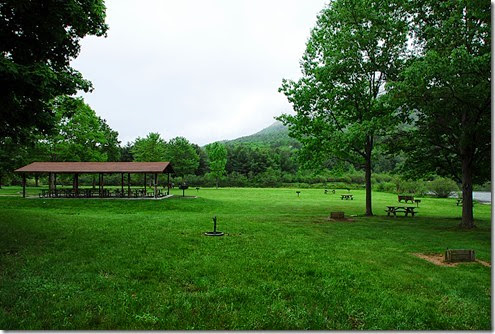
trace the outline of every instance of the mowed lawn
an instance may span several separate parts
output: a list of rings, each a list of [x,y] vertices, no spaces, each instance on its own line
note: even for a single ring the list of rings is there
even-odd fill
[[[397,204],[397,196],[385,193],[373,193],[374,217],[364,217],[365,191],[351,191],[355,200],[342,201],[340,195],[345,189],[325,196],[323,190],[302,189],[299,199],[293,189],[193,189],[185,192],[199,198],[174,198],[162,200],[47,199],[0,196],[0,328],[5,329],[435,329],[491,329],[491,269],[478,263],[463,264],[456,267],[441,267],[416,257],[410,253],[442,253],[448,248],[474,248],[478,259],[491,262],[491,206],[477,203],[475,207],[476,230],[464,231],[457,228],[461,212],[454,199],[422,198],[417,217],[386,217],[385,206]],[[357,215],[351,222],[327,221],[330,211],[345,211],[346,216]],[[212,218],[218,216],[218,229],[227,234],[223,237],[206,237],[202,233],[212,230]],[[0,194],[17,194],[20,188],[3,188]],[[37,190],[31,188],[28,193],[36,194]]]

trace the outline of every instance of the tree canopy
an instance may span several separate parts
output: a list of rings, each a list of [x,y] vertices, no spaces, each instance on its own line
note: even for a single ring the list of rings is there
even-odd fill
[[[216,179],[216,186],[218,189],[219,181],[220,177],[225,174],[225,169],[227,161],[227,150],[224,144],[217,142],[209,144],[205,147],[208,156],[210,169]]]
[[[414,33],[415,53],[397,81],[390,86],[400,109],[408,119],[412,126],[405,128],[401,136],[409,139],[401,143],[408,156],[406,163],[415,174],[430,173],[453,177],[462,184],[463,200],[463,211],[461,227],[474,227],[472,208],[472,182],[480,183],[490,178],[491,124],[491,7],[489,1],[462,1],[452,0],[442,1],[426,0],[419,2],[411,2],[408,7],[411,17],[411,29]]]
[[[186,138],[182,137],[177,137],[172,139],[167,143],[166,148],[166,156],[167,160],[172,162],[174,168],[175,174],[183,178],[188,174],[194,174],[199,165],[199,156],[194,148],[190,142]]]
[[[46,134],[55,127],[57,120],[50,103],[57,96],[74,94],[79,90],[89,91],[92,87],[90,82],[84,79],[80,73],[70,66],[70,61],[77,57],[80,51],[80,40],[87,35],[103,36],[108,28],[105,22],[105,8],[103,0],[69,0],[65,1],[51,0],[36,1],[20,0],[0,0],[0,86],[9,88],[0,90],[0,110],[1,116],[0,137],[11,137],[13,141],[27,140],[31,133]]]
[[[320,164],[332,157],[336,157],[365,169],[366,189],[366,215],[372,215],[371,198],[371,160],[377,137],[382,135],[395,124],[394,109],[387,103],[383,93],[384,84],[396,75],[403,63],[408,30],[402,7],[396,2],[357,0],[337,0],[332,2],[320,14],[306,46],[306,50],[301,61],[302,76],[298,81],[284,80],[280,90],[286,95],[296,114],[285,114],[279,118],[288,126],[290,134],[302,143],[301,153],[307,160]]]
[[[132,147],[131,151],[134,161],[142,162],[151,161],[166,161],[166,142],[161,138],[159,133],[152,133],[154,132],[148,134],[146,138],[137,138]]]
[[[35,145],[34,151],[31,157],[36,160],[61,161],[119,161],[120,155],[118,133],[109,127],[106,121],[97,116],[95,112],[86,104],[82,98],[73,98],[66,96],[62,96],[55,99],[52,104],[56,121],[55,130],[52,134],[45,136],[41,136]]]

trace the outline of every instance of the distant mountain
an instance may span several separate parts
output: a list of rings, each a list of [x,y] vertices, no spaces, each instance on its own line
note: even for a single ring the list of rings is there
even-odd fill
[[[290,137],[288,133],[288,128],[280,122],[276,120],[276,122],[256,133],[248,136],[241,137],[236,139],[223,141],[227,144],[245,143],[249,143],[262,144],[272,146],[288,146],[299,147],[300,145],[298,141]]]

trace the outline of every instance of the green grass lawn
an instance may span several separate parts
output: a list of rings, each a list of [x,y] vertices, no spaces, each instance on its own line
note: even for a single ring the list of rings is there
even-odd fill
[[[374,217],[356,216],[352,222],[327,221],[330,211],[345,211],[346,216],[364,214],[364,191],[351,191],[355,200],[342,201],[338,193],[325,195],[322,190],[303,188],[299,199],[293,189],[202,189],[197,192],[193,189],[185,192],[198,198],[175,197],[163,200],[79,199],[47,199],[0,196],[0,328],[5,329],[435,329],[491,329],[491,269],[474,262],[453,267],[440,267],[416,257],[410,253],[442,253],[448,248],[469,248],[475,250],[477,258],[491,262],[491,205],[475,204],[476,229],[466,231],[457,229],[461,212],[454,199],[422,198],[417,217],[385,217],[385,206],[398,203],[395,194],[373,193]],[[224,237],[206,237],[202,233],[212,230],[212,217],[218,216],[218,229],[226,233]],[[0,195],[18,194],[20,187],[0,189]],[[30,187],[27,194],[37,194],[38,190]]]

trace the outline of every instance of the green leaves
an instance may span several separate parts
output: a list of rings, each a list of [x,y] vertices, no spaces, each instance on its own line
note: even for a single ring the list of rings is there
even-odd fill
[[[160,136],[160,134],[154,132],[148,134],[146,138],[137,138],[132,148],[131,147],[131,152],[134,158],[134,161],[143,162],[166,161],[166,143]]]
[[[104,120],[97,116],[95,112],[86,104],[82,98],[74,98],[66,96],[62,96],[54,100],[51,104],[55,117],[56,123],[55,130],[51,135],[45,136],[40,136],[36,144],[38,152],[43,152],[39,158],[43,160],[56,161],[115,161],[119,159],[119,148],[118,133],[110,128]]]
[[[177,137],[172,139],[167,143],[166,148],[166,159],[172,163],[174,169],[176,174],[182,177],[188,174],[193,174],[199,165],[199,156],[194,148],[190,142],[186,138],[182,137]]]
[[[414,18],[412,29],[417,35],[416,44],[421,46],[396,81],[390,85],[390,90],[403,114],[414,114],[418,117],[411,119],[414,128],[409,128],[409,136],[413,137],[416,144],[408,147],[410,160],[414,160],[418,174],[433,171],[441,175],[454,177],[460,182],[463,174],[461,164],[462,159],[466,158],[469,165],[473,167],[475,182],[481,182],[489,178],[490,124],[491,84],[491,58],[489,33],[490,4],[478,1],[425,1],[410,8]]]
[[[214,143],[208,144],[205,148],[208,156],[210,169],[213,174],[217,180],[217,188],[218,186],[218,180],[221,176],[225,174],[225,169],[227,162],[227,149],[222,143],[216,142]]]
[[[280,89],[287,97],[296,113],[295,115],[282,115],[279,119],[289,126],[290,134],[303,144],[302,154],[314,163],[321,164],[333,156],[366,169],[367,203],[367,214],[371,214],[371,161],[372,153],[377,137],[385,135],[399,122],[396,111],[385,96],[384,86],[389,79],[396,77],[404,62],[408,29],[406,18],[400,1],[337,0],[332,2],[320,14],[309,39],[301,63],[302,78],[297,81],[284,80]]]
[[[87,35],[103,36],[108,28],[105,22],[105,7],[102,0],[71,0],[65,1],[49,0],[39,1],[17,0],[1,0],[0,5],[0,86],[7,88],[0,90],[0,117],[1,115],[0,137],[11,137],[15,142],[27,140],[32,132],[39,134],[48,134],[56,124],[55,116],[49,102],[58,96],[75,94],[79,90],[90,91],[91,83],[83,78],[81,74],[70,66],[70,61],[77,57],[80,51],[80,39]]]

